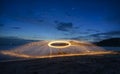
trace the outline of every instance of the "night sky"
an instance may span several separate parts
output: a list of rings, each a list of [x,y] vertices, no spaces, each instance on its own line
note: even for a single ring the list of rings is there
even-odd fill
[[[26,39],[37,40],[47,40],[66,39],[71,39],[87,41],[94,42],[99,41],[104,39],[115,38],[120,38],[120,1],[118,0],[0,0],[0,37],[14,37]]]

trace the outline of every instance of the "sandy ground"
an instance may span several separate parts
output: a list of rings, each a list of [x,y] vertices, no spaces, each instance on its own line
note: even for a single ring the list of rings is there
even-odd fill
[[[118,54],[114,54],[98,55],[94,55],[84,56],[86,55],[81,56],[67,57],[51,58],[35,59],[24,60],[14,61],[4,62],[0,62],[0,74],[120,74],[120,51]]]

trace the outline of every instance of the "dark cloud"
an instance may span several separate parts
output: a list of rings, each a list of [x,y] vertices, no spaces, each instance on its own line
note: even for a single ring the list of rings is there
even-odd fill
[[[74,23],[70,23],[60,22],[61,23],[57,22],[58,23],[56,27],[57,30],[64,31],[68,32],[71,31],[79,29],[79,27],[76,27],[72,24]]]
[[[74,29],[79,29],[81,27],[74,27]]]
[[[91,38],[92,38],[96,41],[99,41],[105,39],[112,38],[116,38],[120,37],[120,31],[110,31],[112,32],[100,33],[94,34],[87,36]]]
[[[79,27],[73,25],[73,23],[68,22],[70,23],[60,22],[56,25],[56,29],[62,32],[63,35],[70,36],[71,34],[74,35],[79,34]]]
[[[115,36],[119,36],[120,38],[120,31],[113,31],[104,33],[93,34],[89,36],[96,36],[94,37],[101,36],[109,36],[110,37]]]
[[[53,22],[56,23],[56,24],[60,22],[56,20]]]
[[[16,36],[0,36],[0,38],[9,39],[22,39]]]
[[[91,29],[87,29],[88,32],[101,32],[99,30]]]
[[[90,38],[87,36],[79,36],[75,37],[67,38],[63,38],[61,39],[71,40],[75,40],[86,41],[90,41]]]
[[[88,31],[84,32],[78,32],[81,34],[90,34],[90,32]]]
[[[38,22],[44,22],[43,18],[42,20],[38,20]]]
[[[15,20],[27,23],[33,24],[36,25],[34,24],[41,25],[41,23],[46,22],[48,21],[44,21],[46,20],[40,17],[41,18],[35,18],[24,16],[23,17],[19,16],[8,16],[8,17],[13,19],[14,20]]]
[[[105,39],[114,38],[120,38],[120,31],[110,31],[112,32],[101,33],[93,34],[85,36],[80,36],[68,38],[63,38],[61,39],[66,39],[79,40],[84,41],[97,42]]]
[[[4,25],[5,24],[0,24],[0,27],[3,27]]]
[[[62,23],[58,23],[56,29],[62,31],[69,31],[73,29],[74,28],[72,23],[68,23],[60,22]]]
[[[21,27],[12,27],[12,29],[21,29]]]

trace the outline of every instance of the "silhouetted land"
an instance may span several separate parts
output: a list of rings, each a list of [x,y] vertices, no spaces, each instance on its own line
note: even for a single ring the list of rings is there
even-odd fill
[[[117,54],[108,54],[104,55],[84,56],[65,57],[55,58],[37,59],[22,60],[14,61],[0,62],[0,74],[120,74],[120,52]]]
[[[120,47],[120,38],[111,38],[109,39],[103,40],[99,42],[94,43],[99,46],[109,46]]]

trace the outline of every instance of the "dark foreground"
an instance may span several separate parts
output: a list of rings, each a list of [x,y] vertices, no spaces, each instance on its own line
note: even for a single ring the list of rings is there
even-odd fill
[[[120,53],[116,54],[112,54],[102,55],[81,56],[69,57],[53,58],[39,59],[20,60],[18,61],[0,62],[0,74],[120,74]]]

